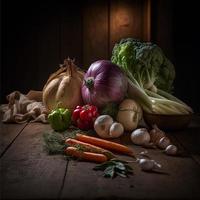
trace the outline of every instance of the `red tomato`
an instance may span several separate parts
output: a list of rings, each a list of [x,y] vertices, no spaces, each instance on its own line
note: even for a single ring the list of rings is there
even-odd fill
[[[92,113],[93,117],[95,117],[97,115],[98,111],[97,107],[92,105],[91,105],[89,109]]]
[[[75,124],[76,122],[79,118],[79,117],[81,110],[82,109],[75,109],[73,112],[72,116],[72,120]]]
[[[80,106],[76,106],[75,110],[73,112],[72,116],[72,120],[77,127],[83,130],[88,130],[93,128],[93,126],[95,119],[99,116],[98,109],[96,106],[87,104],[88,105]]]
[[[89,121],[92,119],[92,115],[93,116],[91,111],[89,110],[82,110],[80,113],[80,119],[84,121]]]
[[[83,130],[89,130],[90,128],[90,123],[88,121],[84,121],[80,119],[78,119],[77,122],[77,127]]]

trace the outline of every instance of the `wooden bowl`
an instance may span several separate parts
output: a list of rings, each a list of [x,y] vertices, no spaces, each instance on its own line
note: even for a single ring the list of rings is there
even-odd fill
[[[169,115],[155,114],[143,113],[144,121],[145,121],[147,125],[152,126],[150,125],[156,124],[159,128],[167,130],[180,130],[188,127],[189,123],[190,123],[192,118],[192,114],[182,115]]]

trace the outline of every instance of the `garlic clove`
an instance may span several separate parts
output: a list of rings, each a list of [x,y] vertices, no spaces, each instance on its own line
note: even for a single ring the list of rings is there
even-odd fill
[[[143,171],[149,171],[153,170],[155,164],[153,160],[143,159],[139,159],[139,165]]]
[[[151,171],[155,169],[159,169],[162,168],[162,165],[158,163],[154,160],[146,159],[139,159],[136,161],[140,164],[139,165],[143,171]]]
[[[157,145],[158,147],[162,149],[166,149],[167,146],[169,146],[171,142],[170,142],[169,138],[165,137],[162,137],[159,141]]]
[[[176,155],[178,150],[178,148],[174,145],[168,145],[165,150],[165,153],[168,155]]]

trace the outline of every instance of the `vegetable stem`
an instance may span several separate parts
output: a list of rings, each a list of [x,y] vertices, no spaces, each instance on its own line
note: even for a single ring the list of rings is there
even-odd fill
[[[177,107],[177,109],[181,110],[181,112],[182,110],[184,114],[186,113],[190,113],[191,111],[188,107],[175,101],[170,100],[166,99],[160,99],[152,97],[150,98],[156,102],[154,103],[157,103],[164,104],[169,106],[171,105]]]
[[[184,105],[189,109],[187,110],[190,110],[193,114],[193,110],[185,103],[176,97],[160,89],[159,88],[157,92],[161,95],[170,100],[172,100]]]
[[[141,89],[132,82],[131,81],[128,77],[127,80],[128,78],[128,95],[129,97],[134,99],[138,102],[139,102],[142,107],[144,108],[148,108],[148,110],[152,110],[152,103],[147,94]]]

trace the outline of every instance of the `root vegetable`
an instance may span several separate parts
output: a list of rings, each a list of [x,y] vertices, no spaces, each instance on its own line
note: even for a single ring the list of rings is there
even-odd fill
[[[67,147],[67,149],[65,151],[67,155],[73,156],[79,159],[86,160],[86,161],[90,161],[100,163],[106,162],[109,159],[103,154],[94,153],[88,152],[84,152],[75,147]]]
[[[131,135],[131,139],[133,143],[139,145],[143,145],[148,144],[150,140],[150,136],[146,128],[139,128],[135,130],[134,130]]]
[[[110,159],[115,158],[114,154],[111,152],[105,149],[98,147],[94,145],[79,141],[74,139],[69,138],[67,139],[66,139],[65,143],[69,145],[77,148],[77,147],[84,151],[89,152],[103,154],[109,158],[107,159]]]
[[[131,149],[124,145],[118,144],[120,143],[112,142],[107,140],[94,137],[81,134],[77,133],[75,139],[79,140],[80,141],[84,142],[97,146],[107,149],[112,151],[112,150],[117,152],[120,153],[134,157],[135,157],[135,155],[132,149]]]

